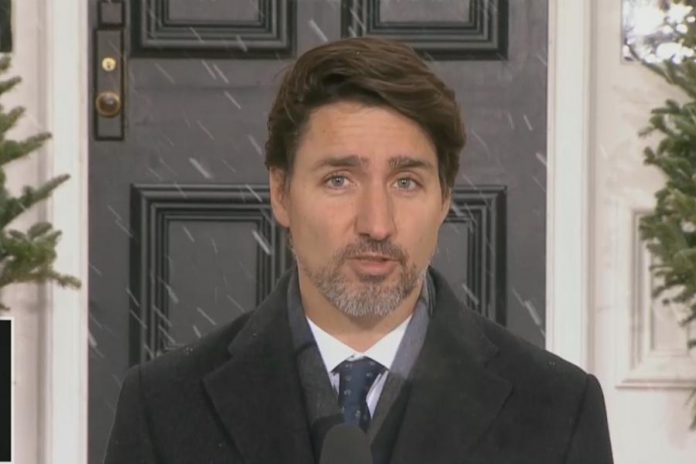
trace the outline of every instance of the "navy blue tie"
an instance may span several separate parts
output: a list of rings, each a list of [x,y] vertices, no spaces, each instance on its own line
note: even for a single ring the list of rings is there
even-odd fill
[[[339,384],[338,401],[343,413],[345,423],[358,426],[366,432],[371,420],[371,416],[366,401],[367,395],[375,380],[386,368],[370,358],[362,358],[354,361],[345,361],[335,368],[335,372],[339,373]]]

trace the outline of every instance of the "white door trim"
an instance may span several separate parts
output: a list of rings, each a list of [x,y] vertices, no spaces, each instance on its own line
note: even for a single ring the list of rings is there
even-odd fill
[[[590,300],[589,259],[589,216],[588,212],[590,176],[590,132],[589,125],[591,85],[590,67],[592,12],[592,1],[549,0],[548,110],[547,211],[547,276],[546,345],[547,349],[588,370],[590,356],[589,305]]]
[[[81,0],[66,1],[41,0],[43,35],[39,48],[39,61],[44,64],[43,81],[45,85],[42,97],[46,129],[53,134],[52,141],[46,145],[45,168],[45,179],[68,172],[72,178],[56,190],[47,205],[46,217],[62,235],[57,249],[56,270],[78,277],[82,282],[81,290],[63,289],[55,285],[47,285],[43,337],[42,434],[43,442],[39,444],[42,463],[87,464],[88,410],[88,137],[88,31],[87,1]]]

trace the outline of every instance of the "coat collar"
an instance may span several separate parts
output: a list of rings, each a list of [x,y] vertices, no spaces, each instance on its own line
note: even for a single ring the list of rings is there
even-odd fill
[[[497,354],[497,347],[483,335],[476,316],[457,299],[441,274],[430,268],[435,288],[435,309],[429,324],[424,345],[413,368],[406,408],[393,450],[392,461],[402,464],[440,463],[451,462],[453,456],[464,457],[490,426],[511,390],[508,382],[486,368],[486,363]],[[227,362],[204,378],[205,387],[220,418],[247,464],[277,462],[304,464],[314,462],[307,416],[286,312],[289,271],[280,280],[275,289],[253,314],[228,348],[232,356]]]
[[[474,313],[458,300],[441,274],[430,267],[435,287],[436,300],[434,313],[430,322],[423,347],[412,372],[408,399],[404,415],[392,454],[391,462],[403,464],[413,464],[426,462],[430,464],[451,463],[454,457],[463,460],[490,426],[503,405],[511,390],[510,383],[485,367],[499,350],[484,334]]]
[[[286,311],[286,298],[289,272],[280,279],[275,289],[254,312],[229,346],[231,357],[227,362],[204,378],[204,384],[221,421],[230,434],[245,463],[251,464],[276,462],[304,464],[314,462],[313,454],[303,396],[296,365]]]

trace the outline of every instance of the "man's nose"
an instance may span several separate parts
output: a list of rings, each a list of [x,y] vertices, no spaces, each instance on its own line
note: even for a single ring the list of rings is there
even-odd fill
[[[388,238],[395,233],[395,227],[393,201],[385,187],[381,186],[368,186],[361,195],[358,206],[356,227],[358,234],[368,236],[374,240],[380,241]]]

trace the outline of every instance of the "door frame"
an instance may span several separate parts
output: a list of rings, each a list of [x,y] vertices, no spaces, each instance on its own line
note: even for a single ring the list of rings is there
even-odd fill
[[[82,0],[65,1],[58,8],[53,0],[41,0],[41,17],[38,21],[43,27],[38,54],[45,78],[42,96],[43,124],[54,135],[47,147],[51,155],[42,158],[43,176],[47,178],[68,172],[73,178],[54,193],[46,208],[46,218],[64,233],[57,247],[56,268],[80,278],[83,284],[81,290],[66,290],[52,284],[45,286],[45,309],[43,319],[41,407],[42,443],[38,443],[42,462],[70,462],[76,464],[87,464],[88,414],[88,357],[89,353],[88,308],[88,192],[88,147],[91,106],[88,101],[89,77],[89,33],[87,4]],[[547,168],[546,348],[587,369],[591,345],[589,329],[589,252],[590,158],[590,52],[593,2],[549,1],[548,107]],[[79,111],[64,111],[77,107]]]
[[[591,220],[590,212],[592,185],[590,148],[592,137],[590,128],[592,84],[591,79],[592,14],[596,9],[592,1],[549,0],[547,107],[547,171],[546,348],[551,351],[585,369],[590,369],[592,335],[590,331],[590,316],[591,288],[590,284]]]
[[[88,182],[88,88],[89,41],[88,26],[88,6],[84,0],[57,2],[53,0],[40,0],[40,17],[37,22],[39,34],[39,61],[43,66],[44,85],[43,92],[43,126],[52,133],[52,140],[46,144],[46,156],[42,157],[43,178],[47,178],[66,173],[72,178],[53,193],[46,207],[46,217],[62,235],[57,247],[56,269],[74,275],[82,281],[80,290],[64,289],[54,284],[45,285],[45,309],[43,313],[42,366],[41,405],[42,443],[38,444],[41,463],[63,463],[86,464],[88,447],[88,356],[89,352],[88,309]]]

